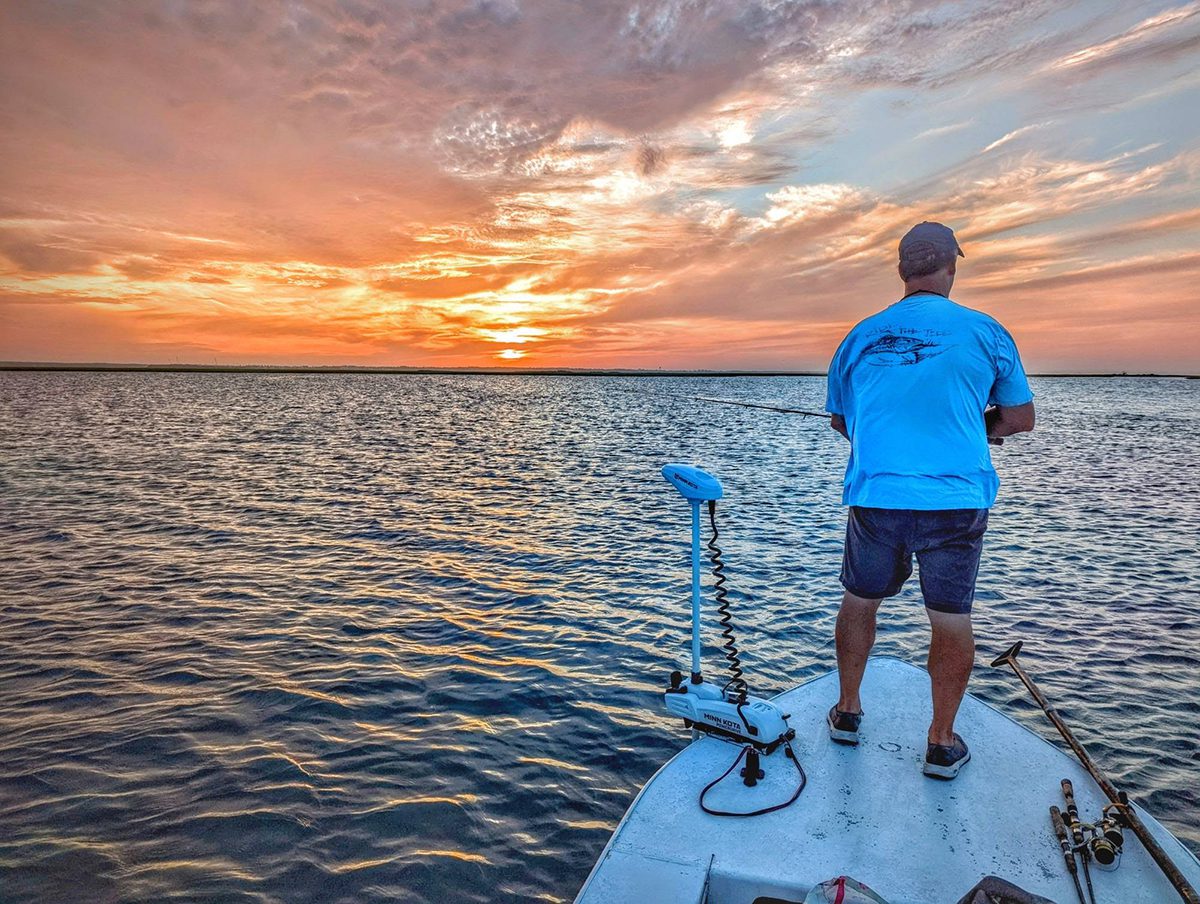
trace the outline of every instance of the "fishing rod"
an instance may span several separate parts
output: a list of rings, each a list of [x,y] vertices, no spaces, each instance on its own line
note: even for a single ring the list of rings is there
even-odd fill
[[[1087,845],[1084,839],[1083,825],[1080,820],[1071,781],[1065,777],[1060,783],[1067,809],[1066,825],[1071,834],[1075,849],[1080,852],[1087,889],[1091,904],[1096,904],[1095,893],[1090,872],[1090,864],[1091,856]]]
[[[1189,904],[1200,904],[1200,896],[1140,819],[1124,792],[1118,791],[1100,770],[1064,722],[1017,660],[1023,644],[1019,640],[991,663],[994,668],[1008,663],[1073,751],[1081,763],[1112,803],[1112,807],[1126,826],[1132,830],[1183,900]]]
[[[656,391],[648,394],[663,395],[684,400],[697,401],[754,409],[826,419],[830,419],[832,415],[827,412],[818,412],[810,410],[754,403],[750,403],[704,396],[690,396],[677,393]],[[985,412],[985,422],[989,425],[996,417],[991,413],[999,410],[994,407]],[[988,437],[988,443],[992,445],[1003,445],[1003,438],[995,437]],[[625,389],[630,392],[639,392],[639,390]]]
[[[617,386],[619,390],[645,395],[659,395],[683,400],[698,401],[791,414],[828,419],[832,416],[828,413],[756,403],[751,403],[705,396],[695,396],[660,390],[650,391]]]
[[[806,410],[743,402],[708,397],[694,396],[676,396],[692,400],[755,409],[827,419],[831,418],[831,414]],[[985,423],[989,425],[997,418],[990,413],[997,411],[996,407],[988,409],[985,413]],[[988,444],[998,446],[1003,445],[1004,439],[1000,437],[989,437],[987,439]]]
[[[817,412],[806,410],[751,403],[708,397],[694,396],[696,397],[686,397],[695,400],[754,409],[766,410],[780,413],[797,414],[804,416],[828,419],[831,415],[827,413]]]
[[[679,397],[692,400],[757,409],[767,410],[777,412],[829,419],[832,414],[805,410],[750,403],[707,397]],[[999,410],[995,407],[985,410],[985,422],[989,427],[998,417],[992,413]],[[999,446],[1004,444],[1004,438],[988,436],[987,440],[988,444]]]
[[[1066,866],[1072,878],[1078,898],[1080,904],[1088,904],[1079,881],[1078,870],[1072,845],[1061,812],[1057,806],[1051,806],[1049,810],[1052,826],[1059,843],[1061,852]]]

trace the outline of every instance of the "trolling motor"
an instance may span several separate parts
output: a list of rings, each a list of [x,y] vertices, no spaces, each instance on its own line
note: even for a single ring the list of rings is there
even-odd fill
[[[720,551],[716,544],[717,534],[715,518],[716,501],[724,495],[720,482],[710,474],[689,465],[669,464],[662,468],[662,474],[690,504],[692,533],[691,559],[692,565],[691,595],[692,605],[691,671],[688,682],[680,671],[673,672],[664,696],[667,710],[683,719],[686,727],[749,747],[746,767],[742,773],[746,785],[752,786],[760,776],[757,753],[769,754],[792,739],[796,733],[787,724],[787,716],[774,703],[748,694],[733,633]],[[702,503],[706,503],[712,527],[712,537],[708,545],[713,573],[716,579],[716,593],[729,670],[733,677],[722,687],[703,679],[700,663],[700,511]]]

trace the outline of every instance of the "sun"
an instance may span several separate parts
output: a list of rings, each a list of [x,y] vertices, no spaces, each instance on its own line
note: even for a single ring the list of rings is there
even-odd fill
[[[526,351],[522,350],[508,348],[497,353],[497,357],[504,359],[518,359],[522,358],[527,354]]]

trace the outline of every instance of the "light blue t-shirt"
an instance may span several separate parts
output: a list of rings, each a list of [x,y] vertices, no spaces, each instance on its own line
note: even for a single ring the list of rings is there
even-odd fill
[[[992,507],[1000,484],[991,460],[983,417],[985,405],[1019,406],[1033,399],[1013,338],[995,319],[936,294],[922,293],[905,298],[856,325],[840,345],[829,367],[826,410],[844,417],[852,445],[843,491],[843,504],[879,508],[929,510]]]

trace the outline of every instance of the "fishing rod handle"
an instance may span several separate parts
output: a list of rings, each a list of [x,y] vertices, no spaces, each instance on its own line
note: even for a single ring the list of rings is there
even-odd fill
[[[1071,832],[1074,842],[1077,847],[1083,844],[1083,832],[1073,791],[1073,785],[1069,779],[1063,778],[1060,783],[1067,809],[1067,824]]]
[[[1067,809],[1067,813],[1072,821],[1078,821],[1078,812],[1073,790],[1071,779],[1063,778],[1060,783]]]
[[[1049,809],[1052,826],[1059,843],[1063,857],[1069,871],[1074,875],[1077,869],[1073,852],[1061,811],[1055,806],[1051,806]]]

